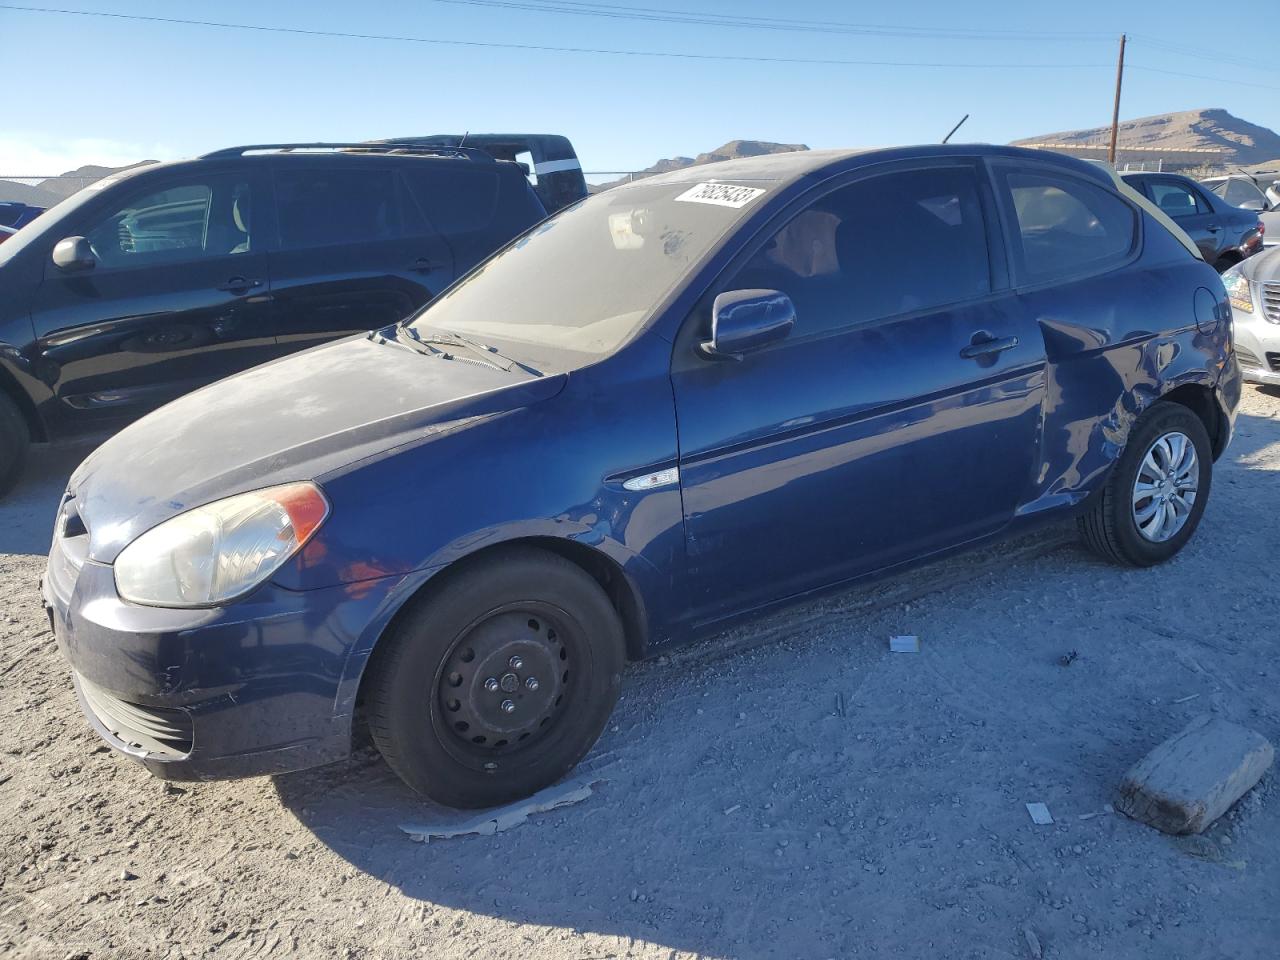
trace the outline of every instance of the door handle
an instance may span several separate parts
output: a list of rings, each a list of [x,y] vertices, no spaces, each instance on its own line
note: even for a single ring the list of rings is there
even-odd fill
[[[1214,233],[1219,232],[1222,228],[1218,225],[1210,225],[1206,228],[1209,232]]]
[[[1019,342],[1017,337],[1012,337],[976,339],[960,351],[960,357],[964,359],[978,359],[1000,353],[1015,348]]]
[[[420,257],[411,263],[408,268],[409,272],[424,273],[437,268],[438,264],[426,257]]]
[[[224,283],[218,286],[217,290],[239,294],[247,292],[263,285],[263,281],[259,279],[249,279],[240,276],[236,276],[229,279]]]

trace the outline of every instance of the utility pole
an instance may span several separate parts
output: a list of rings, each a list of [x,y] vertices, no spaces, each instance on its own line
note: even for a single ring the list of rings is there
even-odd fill
[[[1124,67],[1124,59],[1126,40],[1126,35],[1122,34],[1120,40],[1112,123],[1108,153],[1108,162],[1114,167],[1116,160],[1116,152],[1118,132],[1118,123]]]

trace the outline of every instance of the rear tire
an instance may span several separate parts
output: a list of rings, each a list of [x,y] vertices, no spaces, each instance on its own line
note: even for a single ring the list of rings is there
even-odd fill
[[[1176,402],[1160,402],[1137,422],[1101,493],[1090,509],[1077,520],[1083,542],[1102,558],[1121,565],[1144,567],[1163,562],[1178,553],[1195,532],[1209,497],[1212,477],[1212,450],[1207,431],[1198,416]],[[1188,464],[1186,451],[1178,437],[1188,441],[1196,462]],[[1188,506],[1188,494],[1195,499]]]
[[[30,438],[27,423],[20,410],[7,395],[0,393],[0,497],[4,496],[12,490],[22,475],[29,450]]]
[[[580,568],[561,557],[532,547],[506,549],[449,574],[430,586],[426,595],[397,619],[375,653],[366,695],[371,736],[390,767],[413,789],[444,805],[467,808],[487,807],[522,798],[559,780],[581,760],[598,738],[618,698],[625,653],[622,623],[602,588]]]

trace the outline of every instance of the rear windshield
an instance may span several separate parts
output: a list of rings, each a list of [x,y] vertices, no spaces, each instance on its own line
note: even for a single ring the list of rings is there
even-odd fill
[[[756,186],[639,183],[598,194],[542,223],[460,281],[411,322],[415,328],[454,332],[475,338],[519,342],[595,355],[610,354],[646,324],[657,305],[716,244],[763,200],[768,188]]]

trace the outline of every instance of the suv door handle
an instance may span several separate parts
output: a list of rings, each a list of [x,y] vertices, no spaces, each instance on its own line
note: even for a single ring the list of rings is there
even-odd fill
[[[263,281],[259,279],[249,279],[240,276],[236,276],[229,279],[224,283],[218,286],[218,290],[237,294],[241,294],[263,285]]]
[[[429,258],[425,257],[420,257],[411,263],[407,269],[411,272],[416,272],[423,273],[428,272],[440,266]]]
[[[1206,228],[1209,232],[1214,233],[1219,232],[1221,228],[1220,225],[1213,224],[1215,225],[1210,225]]]
[[[1017,337],[994,338],[988,337],[984,339],[976,339],[960,351],[960,357],[964,359],[976,359],[997,354],[1015,348],[1019,342]]]

